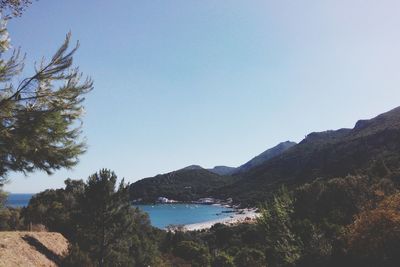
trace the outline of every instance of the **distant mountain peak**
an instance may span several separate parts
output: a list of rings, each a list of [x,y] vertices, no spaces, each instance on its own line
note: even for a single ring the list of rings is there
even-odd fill
[[[214,168],[210,169],[207,170],[216,174],[223,175],[229,175],[235,172],[236,168],[227,166],[215,166]]]
[[[199,165],[190,165],[181,169],[179,169],[179,171],[184,170],[200,170],[205,169]]]

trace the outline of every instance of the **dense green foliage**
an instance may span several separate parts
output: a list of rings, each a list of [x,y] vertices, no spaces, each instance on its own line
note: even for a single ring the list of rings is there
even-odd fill
[[[223,252],[219,252],[214,258],[212,262],[212,267],[233,267],[235,266],[233,258],[229,255]]]
[[[183,258],[197,267],[201,258],[207,258],[211,254],[211,266],[263,266],[282,267],[297,266],[301,267],[336,266],[354,267],[369,266],[397,266],[400,253],[400,222],[399,218],[400,210],[400,196],[398,192],[399,186],[394,179],[386,178],[371,178],[363,176],[349,176],[341,178],[319,180],[300,186],[292,190],[281,189],[261,207],[261,215],[256,224],[243,224],[235,226],[215,225],[208,231],[168,233],[160,247],[162,252]],[[182,246],[191,248],[182,251]]]
[[[80,261],[85,262],[89,261],[95,266],[145,266],[157,262],[159,258],[156,243],[157,231],[152,227],[146,214],[131,206],[129,199],[129,186],[122,181],[117,187],[117,176],[109,170],[102,170],[89,177],[86,182],[81,181],[65,180],[65,189],[47,190],[34,196],[27,207],[23,209],[22,214],[26,223],[43,224],[51,231],[56,231],[65,235],[72,244],[70,256],[66,258],[64,265],[75,263]]]
[[[165,236],[160,245],[160,251],[166,255],[171,255],[182,258],[194,266],[207,266],[220,267],[246,266],[244,265],[237,265],[245,262],[250,263],[258,262],[260,264],[255,266],[265,266],[265,255],[263,247],[264,240],[261,234],[261,229],[258,225],[252,224],[244,224],[232,227],[219,224],[215,224],[209,231],[181,232],[168,232]],[[178,264],[173,266],[182,266]]]
[[[28,206],[22,210],[22,215],[25,219],[26,223],[31,224],[44,224],[49,230],[62,233],[70,239],[74,240],[76,233],[76,227],[73,220],[79,210],[79,203],[80,199],[84,193],[85,187],[85,183],[81,180],[75,180],[67,179],[65,182],[65,188],[54,190],[46,190],[38,194],[34,195],[30,201]]]
[[[235,266],[240,267],[254,266],[255,267],[262,267],[266,266],[265,263],[265,256],[263,252],[255,249],[244,248],[237,253],[234,260]]]
[[[300,239],[293,230],[292,216],[294,212],[293,200],[286,188],[282,188],[276,196],[262,208],[262,212],[258,222],[262,229],[266,241],[265,245],[266,251],[272,264],[278,266],[294,266],[301,256],[301,250],[302,244]]]
[[[2,207],[4,208],[0,208],[0,231],[1,231],[21,230],[25,229],[25,226],[23,220],[20,215],[20,208]]]
[[[174,254],[190,262],[193,267],[198,267],[209,266],[210,264],[210,259],[211,257],[207,248],[207,247],[199,243],[197,243],[193,241],[182,241],[177,244],[177,245],[174,251]]]
[[[85,187],[85,192],[82,196],[79,202],[79,214],[75,214],[77,225],[77,241],[81,249],[88,252],[92,259],[96,259],[99,266],[142,266],[152,263],[154,259],[156,248],[153,243],[149,242],[153,230],[150,224],[148,217],[135,208],[130,205],[128,187],[122,180],[117,190],[115,190],[117,178],[115,174],[107,170],[103,170],[89,177]]]

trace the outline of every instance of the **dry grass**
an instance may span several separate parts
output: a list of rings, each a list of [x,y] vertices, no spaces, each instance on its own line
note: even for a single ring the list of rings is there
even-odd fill
[[[17,231],[13,232],[0,232],[0,266],[25,266],[29,267],[38,266],[57,266],[57,263],[67,251],[68,247],[68,242],[60,233],[48,232],[20,232]]]

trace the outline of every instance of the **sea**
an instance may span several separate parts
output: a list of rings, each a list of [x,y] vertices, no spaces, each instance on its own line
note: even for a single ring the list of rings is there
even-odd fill
[[[170,225],[181,225],[198,223],[229,217],[233,210],[230,208],[218,205],[208,205],[175,203],[173,204],[139,205],[134,205],[148,214],[152,225],[158,228],[163,229]],[[34,194],[9,194],[7,201],[7,205],[11,207],[23,207],[28,205],[29,201]]]
[[[28,205],[29,201],[32,197],[35,194],[9,194],[5,205],[16,208],[17,207],[24,207]]]

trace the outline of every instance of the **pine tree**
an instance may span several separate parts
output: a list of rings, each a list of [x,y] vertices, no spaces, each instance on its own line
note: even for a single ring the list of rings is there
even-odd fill
[[[293,202],[293,198],[286,188],[283,186],[270,202],[267,202],[261,210],[261,215],[258,219],[258,223],[264,233],[265,237],[267,253],[267,260],[274,266],[280,266],[284,267],[295,266],[297,261],[301,258],[302,244],[300,239],[296,234],[293,229],[291,217],[294,211]]]
[[[15,50],[9,58],[5,60],[5,55],[10,45],[5,19],[0,25],[0,187],[5,182],[7,174],[11,171],[27,173],[36,170],[43,170],[50,174],[55,170],[66,167],[70,168],[78,162],[78,156],[85,151],[85,143],[80,139],[81,129],[80,124],[83,113],[82,103],[84,99],[83,95],[89,92],[93,86],[93,82],[88,78],[82,80],[82,75],[77,68],[72,67],[74,54],[78,48],[79,44],[69,50],[71,34],[67,35],[63,44],[49,61],[44,60],[35,66],[35,71],[33,75],[25,78],[21,77],[21,73],[24,67],[24,59],[19,50]]]
[[[90,176],[85,186],[85,192],[82,199],[78,202],[81,209],[76,220],[78,224],[78,234],[77,243],[82,250],[88,252],[91,258],[97,262],[98,266],[146,266],[151,264],[157,257],[155,243],[150,240],[151,233],[152,229],[147,216],[131,206],[129,199],[129,186],[121,182],[116,191],[117,176],[109,170],[104,169]]]

